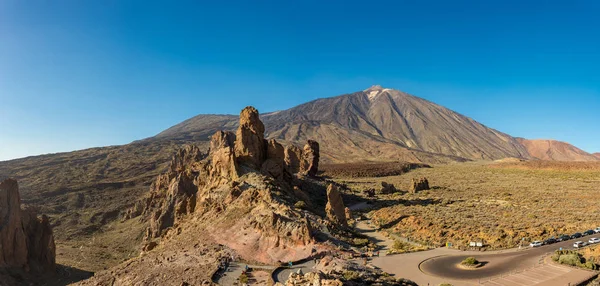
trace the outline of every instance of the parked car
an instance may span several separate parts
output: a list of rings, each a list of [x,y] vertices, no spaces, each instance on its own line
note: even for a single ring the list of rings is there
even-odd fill
[[[582,234],[580,233],[573,233],[575,234],[571,235],[570,239],[571,237],[571,239],[578,238],[582,237]]]
[[[549,238],[543,241],[543,244],[546,245],[552,244],[557,242],[557,241],[554,237],[550,237],[552,238]]]
[[[594,229],[595,234],[596,233],[600,233],[600,227],[598,227]]]
[[[593,237],[595,238],[590,238],[588,242],[591,244],[594,244],[600,242],[600,238],[599,238]]]
[[[588,230],[584,232],[583,235],[591,235],[595,233],[594,230]]]
[[[530,247],[539,247],[543,245],[544,244],[540,241],[532,241],[534,242],[530,243]]]
[[[564,235],[564,234],[560,236],[557,239],[558,242],[570,240],[568,239],[572,238],[568,235]]]
[[[585,246],[584,242],[582,241],[578,241],[574,243],[573,246],[573,247],[578,248]]]

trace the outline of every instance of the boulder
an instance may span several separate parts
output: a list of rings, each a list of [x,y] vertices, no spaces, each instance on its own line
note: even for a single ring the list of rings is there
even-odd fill
[[[345,209],[341,195],[337,188],[334,184],[330,184],[327,189],[327,202],[325,210],[328,219],[333,222],[343,226],[347,226],[347,223]]]
[[[0,220],[0,267],[8,267],[21,268],[35,272],[48,271],[54,269],[55,265],[55,245],[52,230],[47,216],[37,217],[37,213],[33,208],[21,209],[21,203],[17,181],[12,179],[8,179],[0,182]]]
[[[302,157],[300,171],[310,176],[316,176],[318,171],[319,157],[320,157],[319,152],[319,143],[313,140],[308,140],[306,145],[305,145],[302,153]]]
[[[418,179],[414,178],[412,180],[412,184],[410,190],[411,193],[416,193],[419,191],[424,190],[428,190],[430,189],[428,180],[424,177]]]
[[[381,183],[382,187],[381,192],[383,194],[390,194],[395,193],[398,191],[393,184],[389,184],[385,182],[383,182]]]
[[[375,196],[376,191],[374,190],[376,189],[371,188],[369,189],[363,190],[364,195],[370,198]]]
[[[240,116],[240,123],[236,133],[234,151],[237,163],[255,170],[260,170],[266,156],[266,149],[264,137],[264,124],[260,121],[258,112],[254,107],[248,106],[241,111]]]

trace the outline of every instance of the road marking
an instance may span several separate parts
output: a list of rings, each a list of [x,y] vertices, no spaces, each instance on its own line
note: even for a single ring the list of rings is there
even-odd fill
[[[527,284],[522,284],[522,282],[517,279],[519,278],[512,276],[508,276],[501,278],[509,281],[510,281],[510,282],[525,286],[530,285],[526,283]],[[512,279],[516,279],[517,281],[512,280]]]

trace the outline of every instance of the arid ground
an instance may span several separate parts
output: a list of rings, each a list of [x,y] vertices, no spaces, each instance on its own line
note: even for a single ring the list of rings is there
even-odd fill
[[[346,184],[359,196],[365,196],[360,191],[371,188],[381,189],[381,182],[393,183],[399,190],[409,190],[412,178],[427,177],[432,189],[414,194],[407,193],[379,194],[371,200],[375,205],[375,210],[370,213],[374,221],[389,231],[422,243],[437,246],[443,246],[448,242],[458,248],[466,248],[471,241],[484,243],[488,249],[494,249],[516,247],[524,237],[524,244],[534,240],[540,240],[559,235],[580,232],[597,227],[600,210],[600,163],[581,163],[539,162],[526,162],[500,163],[461,163],[445,165],[435,165],[431,168],[420,168],[399,176],[351,178],[345,177],[334,177],[335,180]]]

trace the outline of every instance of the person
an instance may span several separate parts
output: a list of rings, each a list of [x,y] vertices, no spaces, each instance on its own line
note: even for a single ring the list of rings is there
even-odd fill
[[[246,273],[247,272],[249,268],[249,267],[246,263],[245,268]]]
[[[291,262],[290,260],[288,264],[290,268],[293,266],[292,260]]]

